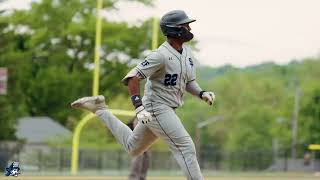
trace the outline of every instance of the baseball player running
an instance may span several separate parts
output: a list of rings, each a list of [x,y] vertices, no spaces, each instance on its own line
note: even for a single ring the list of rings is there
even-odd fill
[[[126,151],[133,156],[139,155],[146,151],[157,138],[161,138],[168,144],[170,149],[188,180],[202,180],[204,179],[197,161],[194,143],[175,112],[175,109],[183,105],[183,96],[186,91],[212,105],[215,99],[214,93],[205,91],[201,89],[196,81],[194,58],[190,48],[184,44],[194,38],[189,25],[196,20],[189,18],[183,10],[175,10],[167,13],[161,18],[160,25],[162,33],[167,37],[167,41],[145,58],[145,60],[130,71],[123,79],[124,84],[128,86],[129,93],[136,112],[139,123],[133,131],[107,110],[104,96],[85,97],[77,100],[70,105],[73,107],[88,110],[96,114],[107,126],[120,144],[122,144]],[[139,91],[140,87],[139,82],[143,79],[147,79],[143,98],[140,97]]]

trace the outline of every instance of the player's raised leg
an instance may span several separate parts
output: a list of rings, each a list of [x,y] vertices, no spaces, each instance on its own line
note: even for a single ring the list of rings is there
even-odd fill
[[[128,153],[134,156],[142,153],[154,142],[157,137],[143,124],[139,123],[133,131],[110,112],[107,109],[104,96],[97,96],[87,97],[81,98],[70,104],[74,108],[87,110],[96,114],[110,130],[117,140],[125,149]]]
[[[94,113],[98,110],[105,110],[107,109],[107,105],[106,105],[104,96],[100,95],[98,96],[93,96],[85,97],[78,99],[75,101],[71,103],[71,107],[78,109],[83,109]]]

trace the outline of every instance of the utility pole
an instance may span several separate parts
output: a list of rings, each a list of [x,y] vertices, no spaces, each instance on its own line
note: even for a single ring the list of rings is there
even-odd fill
[[[297,87],[296,90],[295,95],[294,108],[292,120],[292,138],[291,151],[292,159],[296,159],[297,155],[296,148],[297,150],[297,146],[298,128],[298,120],[300,105],[299,107],[300,103],[301,91],[299,87]]]
[[[195,143],[196,155],[199,162],[200,160],[200,134],[201,136],[200,130],[201,132],[200,127],[199,129],[197,125],[195,131]]]
[[[224,116],[214,116],[209,119],[205,121],[199,122],[196,124],[195,137],[195,145],[197,157],[197,158],[200,163],[200,158],[201,142],[200,144],[201,140],[201,128],[202,128],[208,125],[209,124],[210,124],[217,121],[225,119],[222,117]]]

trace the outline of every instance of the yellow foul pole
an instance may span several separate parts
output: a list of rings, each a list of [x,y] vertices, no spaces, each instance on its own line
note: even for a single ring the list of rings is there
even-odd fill
[[[97,12],[96,27],[96,33],[94,59],[95,66],[94,70],[93,79],[93,96],[94,96],[98,95],[99,89],[99,79],[100,61],[100,57],[101,37],[101,18],[102,0],[97,0],[97,7],[96,14]],[[73,136],[72,147],[71,169],[71,174],[76,175],[78,170],[79,147],[80,135],[82,129],[87,122],[94,117],[95,117],[95,115],[91,113],[92,114],[88,114],[82,119],[80,121],[75,128]]]
[[[101,36],[101,16],[102,0],[97,0],[97,15],[96,28],[95,51],[94,61],[95,65],[93,79],[93,96],[94,96],[98,95],[99,91],[99,78],[100,62],[100,58]],[[81,131],[87,122],[89,122],[95,115],[91,113],[87,114],[83,119],[82,118],[75,128],[73,136],[72,145],[71,169],[71,174],[76,175],[78,171],[79,148],[80,137]],[[158,45],[158,39],[159,21],[156,17],[153,20],[153,25],[152,44],[151,48],[156,49]],[[117,109],[109,109],[109,111],[116,115],[132,116],[136,115],[134,111],[121,110]]]
[[[101,19],[102,19],[101,16],[102,0],[97,0],[97,12],[96,29],[95,47],[95,52],[94,61],[95,65],[94,72],[93,91],[93,96],[94,96],[98,95],[99,89],[99,81],[100,63],[100,57],[101,39]]]
[[[72,151],[71,168],[71,174],[76,175],[77,173],[78,167],[79,149],[79,145],[80,133],[85,124],[91,119],[96,116],[95,115],[91,113],[87,115],[77,124],[77,125],[74,131],[73,138]]]
[[[152,50],[156,49],[158,45],[158,39],[159,23],[159,19],[155,17],[153,19],[153,26],[152,30],[153,28],[152,39]]]

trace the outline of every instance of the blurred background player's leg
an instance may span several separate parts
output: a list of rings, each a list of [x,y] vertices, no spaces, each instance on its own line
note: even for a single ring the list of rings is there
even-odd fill
[[[167,106],[163,105],[159,105],[155,106],[151,104],[147,106],[147,110],[154,115],[155,119],[146,125],[158,136],[165,140],[169,146],[171,151],[184,173],[188,180],[204,180],[197,160],[195,147],[191,137],[185,129],[179,118],[173,109]]]
[[[149,167],[149,163],[150,153],[147,151],[141,155],[133,157],[132,161],[131,162],[131,168],[128,180],[146,180],[147,172]]]
[[[129,180],[146,180],[147,172],[149,167],[149,163],[150,153],[147,151],[144,152],[144,153],[138,156],[133,157],[132,162],[131,160],[131,165],[129,177]],[[134,129],[138,123],[138,121],[136,117],[135,117],[127,123],[127,125],[130,129],[134,130]]]
[[[144,152],[143,155],[142,165],[141,172],[141,178],[143,178],[145,180],[146,178],[149,167],[150,159],[151,154],[149,150],[148,150]]]

